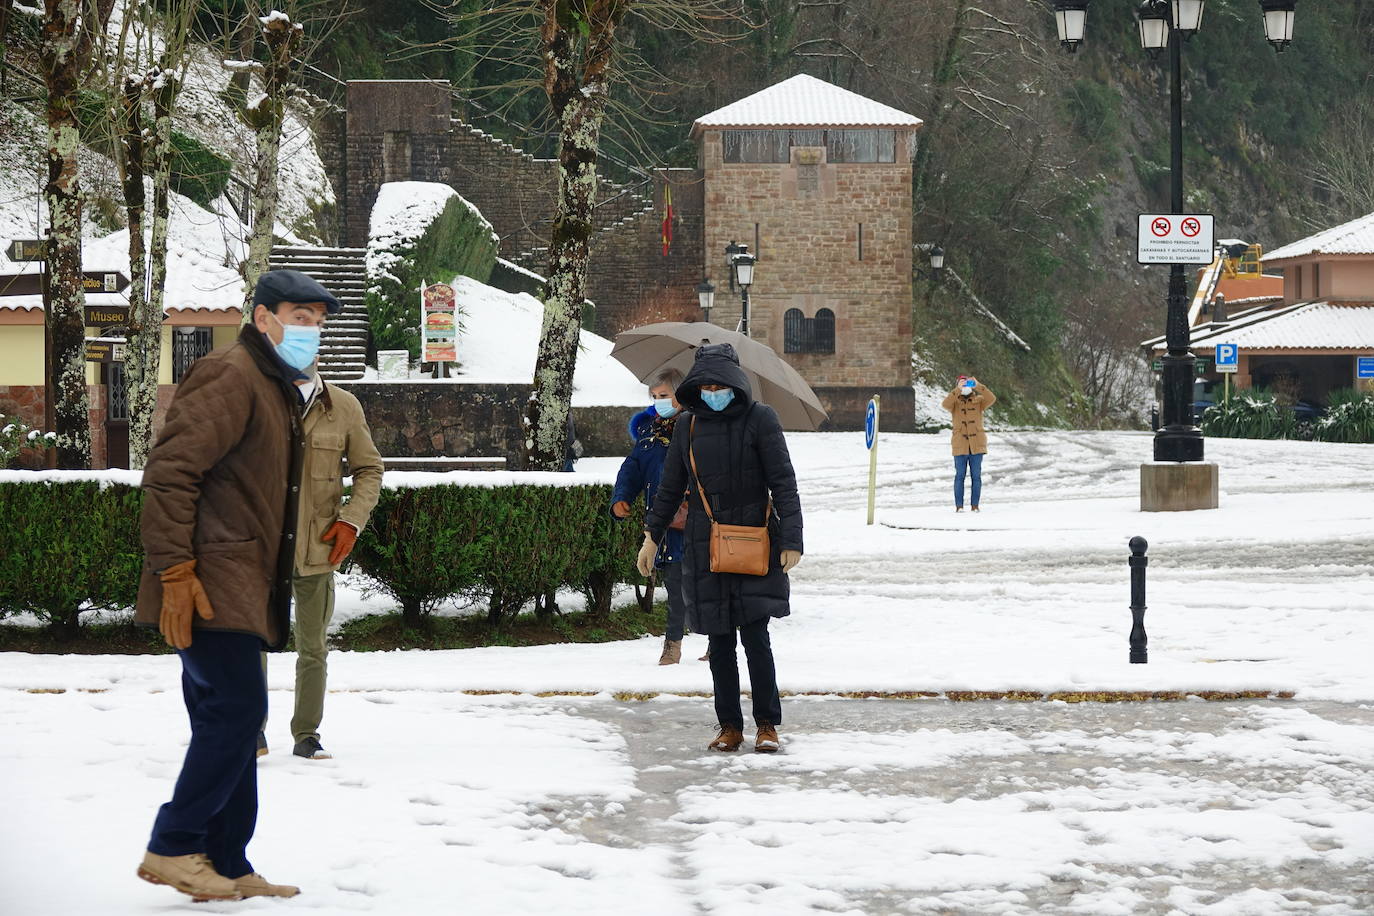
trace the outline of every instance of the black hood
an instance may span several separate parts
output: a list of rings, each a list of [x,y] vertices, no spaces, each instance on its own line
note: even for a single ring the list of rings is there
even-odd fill
[[[694,365],[676,391],[677,401],[699,416],[706,417],[713,415],[732,416],[747,410],[753,400],[750,382],[739,364],[738,357],[732,345],[724,343],[703,345],[696,352]],[[705,405],[700,393],[700,387],[704,384],[726,385],[735,390],[735,398],[724,410],[718,412]]]

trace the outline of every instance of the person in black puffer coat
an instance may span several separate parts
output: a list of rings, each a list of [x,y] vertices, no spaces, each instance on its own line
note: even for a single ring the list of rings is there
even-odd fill
[[[777,752],[781,706],[767,625],[770,618],[790,615],[788,572],[799,563],[803,551],[801,506],[794,473],[781,424],[772,408],[753,400],[750,385],[730,344],[701,346],[692,369],[676,391],[677,401],[691,413],[677,422],[653,504],[646,516],[646,537],[639,556],[640,571],[647,575],[673,515],[685,496],[690,504],[684,536],[682,585],[689,629],[707,635],[719,732],[709,749],[734,752],[743,742],[743,727],[735,633],[738,628],[749,668],[757,733],[755,750]],[[716,520],[722,524],[762,526],[771,495],[773,511],[767,520],[772,552],[769,571],[764,577],[710,571],[710,524],[691,468],[689,445]]]

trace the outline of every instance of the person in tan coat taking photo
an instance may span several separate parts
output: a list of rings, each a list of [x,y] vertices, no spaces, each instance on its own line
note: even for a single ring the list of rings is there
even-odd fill
[[[963,510],[965,477],[971,475],[971,511],[980,512],[982,460],[987,451],[987,437],[983,421],[984,411],[997,402],[992,391],[972,377],[960,375],[957,386],[943,400],[942,407],[950,412],[952,421],[951,443],[955,469],[954,494],[956,513]]]

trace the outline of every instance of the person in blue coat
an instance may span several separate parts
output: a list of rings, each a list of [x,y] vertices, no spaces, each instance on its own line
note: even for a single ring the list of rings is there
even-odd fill
[[[633,417],[627,428],[634,446],[621,465],[613,492],[611,512],[616,519],[625,519],[631,514],[634,501],[642,494],[647,506],[652,506],[680,409],[674,393],[684,377],[675,370],[665,370],[652,380],[649,389],[653,404]],[[664,642],[659,662],[660,666],[680,663],[685,622],[685,612],[681,584],[682,530],[679,522],[678,527],[669,529],[654,559],[654,569],[658,571],[667,591],[668,615]]]

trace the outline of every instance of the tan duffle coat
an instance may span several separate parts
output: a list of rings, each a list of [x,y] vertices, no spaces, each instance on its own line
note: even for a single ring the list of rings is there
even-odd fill
[[[352,393],[318,379],[321,387],[306,409],[304,424],[306,445],[298,519],[298,535],[295,551],[295,566],[297,575],[315,575],[333,571],[338,568],[327,561],[334,544],[320,540],[336,521],[347,522],[361,533],[378,501],[383,474],[383,462],[374,444],[359,401]],[[348,503],[343,503],[344,460],[353,481]]]
[[[949,393],[942,403],[942,407],[950,412],[952,419],[951,447],[953,455],[982,454],[987,453],[987,437],[983,422],[983,412],[998,400],[991,390],[980,384],[974,388],[974,394],[968,397],[960,397],[957,388]]]

